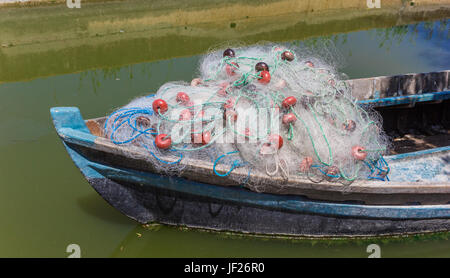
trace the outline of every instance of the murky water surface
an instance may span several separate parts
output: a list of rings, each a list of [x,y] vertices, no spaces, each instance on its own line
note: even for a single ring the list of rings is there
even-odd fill
[[[49,108],[55,106],[78,106],[85,118],[100,117],[138,96],[154,91],[165,82],[176,80],[189,80],[195,77],[200,55],[212,47],[233,39],[248,44],[264,40],[291,43],[319,44],[325,41],[332,41],[346,61],[341,70],[351,78],[444,70],[450,68],[449,14],[444,11],[409,18],[402,14],[371,15],[370,11],[333,13],[328,19],[309,13],[302,17],[294,15],[285,16],[283,20],[267,18],[270,26],[269,31],[256,27],[261,20],[250,16],[233,21],[220,22],[206,26],[201,21],[164,27],[142,8],[140,14],[119,12],[112,3],[92,6],[86,5],[79,11],[64,11],[62,7],[53,12],[50,7],[35,8],[25,11],[0,9],[0,111],[0,256],[6,257],[41,256],[66,257],[66,246],[73,243],[80,245],[82,256],[145,257],[219,257],[227,256],[288,257],[367,257],[366,246],[371,243],[380,244],[383,257],[450,257],[450,244],[447,235],[419,236],[397,239],[351,240],[303,240],[252,238],[165,227],[144,228],[121,214],[105,202],[90,186],[73,164],[56,134],[51,123]],[[63,29],[59,24],[65,17],[80,24]],[[157,15],[161,17],[180,10],[168,8]],[[140,24],[151,26],[146,30],[133,30]],[[31,26],[23,26],[22,16],[28,18]],[[52,12],[62,16],[40,17]]]

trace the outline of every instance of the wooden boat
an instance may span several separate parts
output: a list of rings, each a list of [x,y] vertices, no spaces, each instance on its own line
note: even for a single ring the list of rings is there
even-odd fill
[[[386,157],[392,172],[401,173],[387,182],[372,180],[360,180],[348,185],[324,181],[317,184],[301,177],[284,180],[257,173],[267,186],[267,191],[262,193],[234,184],[231,178],[221,178],[211,173],[213,164],[206,161],[182,161],[187,167],[179,176],[170,176],[156,172],[147,153],[143,150],[115,144],[103,136],[102,129],[105,117],[84,121],[77,107],[55,107],[50,110],[56,130],[73,161],[96,191],[110,204],[124,214],[142,223],[154,222],[198,228],[256,234],[298,236],[318,236],[329,237],[390,235],[446,231],[450,231],[450,141],[449,137],[450,109],[449,71],[433,73],[416,74],[348,80],[361,104],[376,106],[384,118],[384,127],[387,132],[394,132],[399,139],[413,126],[417,130],[429,131],[425,137],[415,137],[419,142],[415,147],[394,146],[394,153]],[[430,131],[439,123],[447,131],[437,135]],[[231,175],[245,175],[249,174],[236,168]],[[432,136],[441,136],[438,143],[429,143]],[[228,170],[219,166],[215,171],[224,173]],[[437,174],[444,178],[436,181]],[[420,144],[421,140],[429,145]]]

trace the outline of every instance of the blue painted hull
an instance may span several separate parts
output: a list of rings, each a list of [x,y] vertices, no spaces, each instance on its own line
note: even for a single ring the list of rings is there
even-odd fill
[[[95,143],[96,137],[90,134],[78,110],[74,108],[53,108],[52,114],[56,128],[70,156],[86,178],[95,189],[106,201],[126,215],[141,223],[154,222],[200,228],[248,233],[297,236],[325,236],[329,237],[356,236],[372,236],[447,231],[450,230],[450,205],[365,205],[352,203],[316,201],[301,196],[258,193],[239,187],[227,187],[197,182],[179,177],[171,177],[99,162],[94,160],[86,154]]]

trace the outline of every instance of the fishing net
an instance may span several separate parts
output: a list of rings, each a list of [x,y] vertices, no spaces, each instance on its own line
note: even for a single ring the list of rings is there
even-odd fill
[[[240,183],[259,184],[256,176],[277,177],[287,180],[298,177],[317,182],[327,181],[349,183],[357,179],[369,179],[386,180],[389,168],[382,155],[388,147],[388,141],[381,127],[381,120],[378,114],[358,105],[342,75],[337,72],[333,63],[325,62],[327,54],[333,58],[335,52],[327,52],[318,58],[309,51],[296,47],[287,48],[279,45],[264,45],[213,51],[202,57],[199,68],[199,77],[189,82],[169,82],[160,87],[156,94],[139,98],[112,113],[105,122],[105,135],[116,144],[128,145],[145,149],[157,170],[161,172],[181,173],[189,161],[209,161],[212,166],[211,173],[218,177],[235,179]],[[236,168],[244,168],[246,175],[230,175]],[[227,166],[225,171],[217,171],[217,165]]]

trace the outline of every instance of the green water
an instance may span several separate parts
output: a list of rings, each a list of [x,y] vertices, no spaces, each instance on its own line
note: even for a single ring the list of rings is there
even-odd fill
[[[202,38],[173,34],[168,37],[131,39],[113,43],[108,47],[103,43],[58,49],[21,52],[20,46],[0,49],[0,101],[0,257],[67,257],[66,246],[72,243],[80,245],[82,257],[235,257],[246,256],[269,257],[367,257],[366,246],[371,243],[380,244],[382,257],[450,257],[450,242],[446,234],[395,239],[350,240],[304,240],[252,238],[166,227],[144,228],[121,214],[105,202],[87,183],[68,156],[53,128],[48,109],[54,106],[78,106],[85,118],[99,117],[107,114],[114,108],[125,104],[133,98],[154,91],[165,82],[175,80],[191,80],[195,75],[200,55],[210,47],[226,40]],[[267,40],[297,43],[309,38],[307,43],[312,44],[316,40],[332,40],[347,61],[342,70],[351,78],[450,69],[450,51],[449,22],[444,18],[426,23],[417,22],[403,26],[393,26],[391,18],[386,19],[385,27],[358,31],[360,26],[368,26],[364,20],[351,21],[345,32],[325,35],[328,25],[316,27],[315,32],[293,34],[289,32],[268,36]],[[256,41],[264,39],[264,33],[260,33]],[[150,54],[154,48],[161,55]]]

